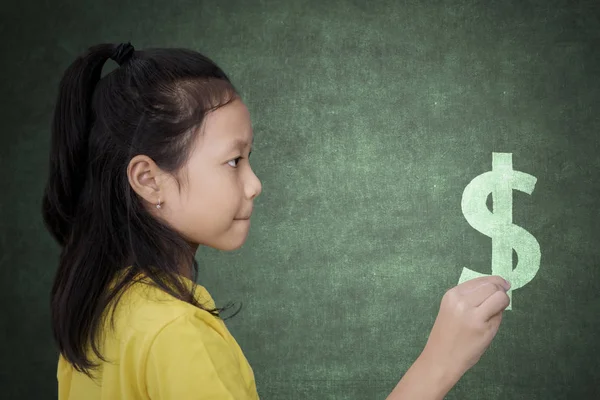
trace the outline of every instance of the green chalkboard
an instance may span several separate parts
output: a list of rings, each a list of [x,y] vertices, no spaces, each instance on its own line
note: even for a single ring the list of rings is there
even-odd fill
[[[89,46],[97,43],[130,41],[138,49],[149,47],[188,47],[210,56],[232,78],[251,114],[255,138],[251,163],[264,188],[255,202],[250,232],[243,247],[230,253],[201,246],[197,254],[201,282],[221,307],[231,300],[244,303],[241,312],[225,322],[252,365],[261,399],[385,399],[424,347],[445,291],[471,276],[499,274],[512,281],[511,302],[495,340],[479,362],[448,394],[446,399],[600,399],[600,211],[600,2],[566,1],[260,1],[238,0],[181,2],[30,2],[26,8],[15,3],[4,8],[2,54],[3,96],[0,165],[3,193],[0,199],[0,287],[2,295],[2,326],[0,330],[2,397],[9,399],[55,399],[57,352],[51,338],[48,300],[59,250],[43,226],[39,211],[47,170],[51,118],[58,82],[65,68]]]

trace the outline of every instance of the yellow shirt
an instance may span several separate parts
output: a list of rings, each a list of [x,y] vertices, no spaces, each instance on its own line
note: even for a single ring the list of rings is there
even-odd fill
[[[168,400],[208,399],[221,400],[258,400],[253,371],[238,344],[222,321],[205,311],[172,297],[158,288],[141,283],[135,283],[124,292],[115,310],[115,329],[106,329],[102,332],[101,353],[109,362],[100,362],[100,369],[91,371],[99,384],[77,371],[60,354],[57,371],[59,400],[135,400],[139,399]],[[215,304],[211,296],[203,286],[197,285],[196,297],[203,306],[214,308]],[[99,361],[91,351],[93,361]],[[184,278],[189,286],[192,280]],[[106,319],[106,328],[110,320]]]

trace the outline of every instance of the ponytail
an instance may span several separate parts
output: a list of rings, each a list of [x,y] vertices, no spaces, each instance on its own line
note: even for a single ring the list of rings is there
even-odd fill
[[[114,51],[114,44],[101,44],[90,48],[86,53],[79,57],[69,66],[61,80],[51,130],[51,144],[48,179],[42,203],[42,213],[47,228],[61,246],[66,245],[73,226],[75,214],[87,171],[88,153],[88,139],[94,116],[91,109],[92,94],[101,76],[102,68]]]

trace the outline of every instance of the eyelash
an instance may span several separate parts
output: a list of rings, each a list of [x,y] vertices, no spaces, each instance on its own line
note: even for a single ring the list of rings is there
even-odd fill
[[[240,156],[235,158],[230,160],[230,161],[239,160],[243,159],[245,157]],[[237,161],[236,164],[236,166],[231,168],[237,169],[238,164],[239,166],[239,161]],[[248,158],[249,160],[251,153],[250,151]]]

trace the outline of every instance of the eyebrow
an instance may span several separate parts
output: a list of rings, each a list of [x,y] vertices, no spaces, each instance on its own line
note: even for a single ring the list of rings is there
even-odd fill
[[[231,141],[230,144],[229,149],[231,150],[248,146],[249,142],[243,139],[238,138]],[[254,143],[254,137],[253,135],[251,145],[255,144]]]

